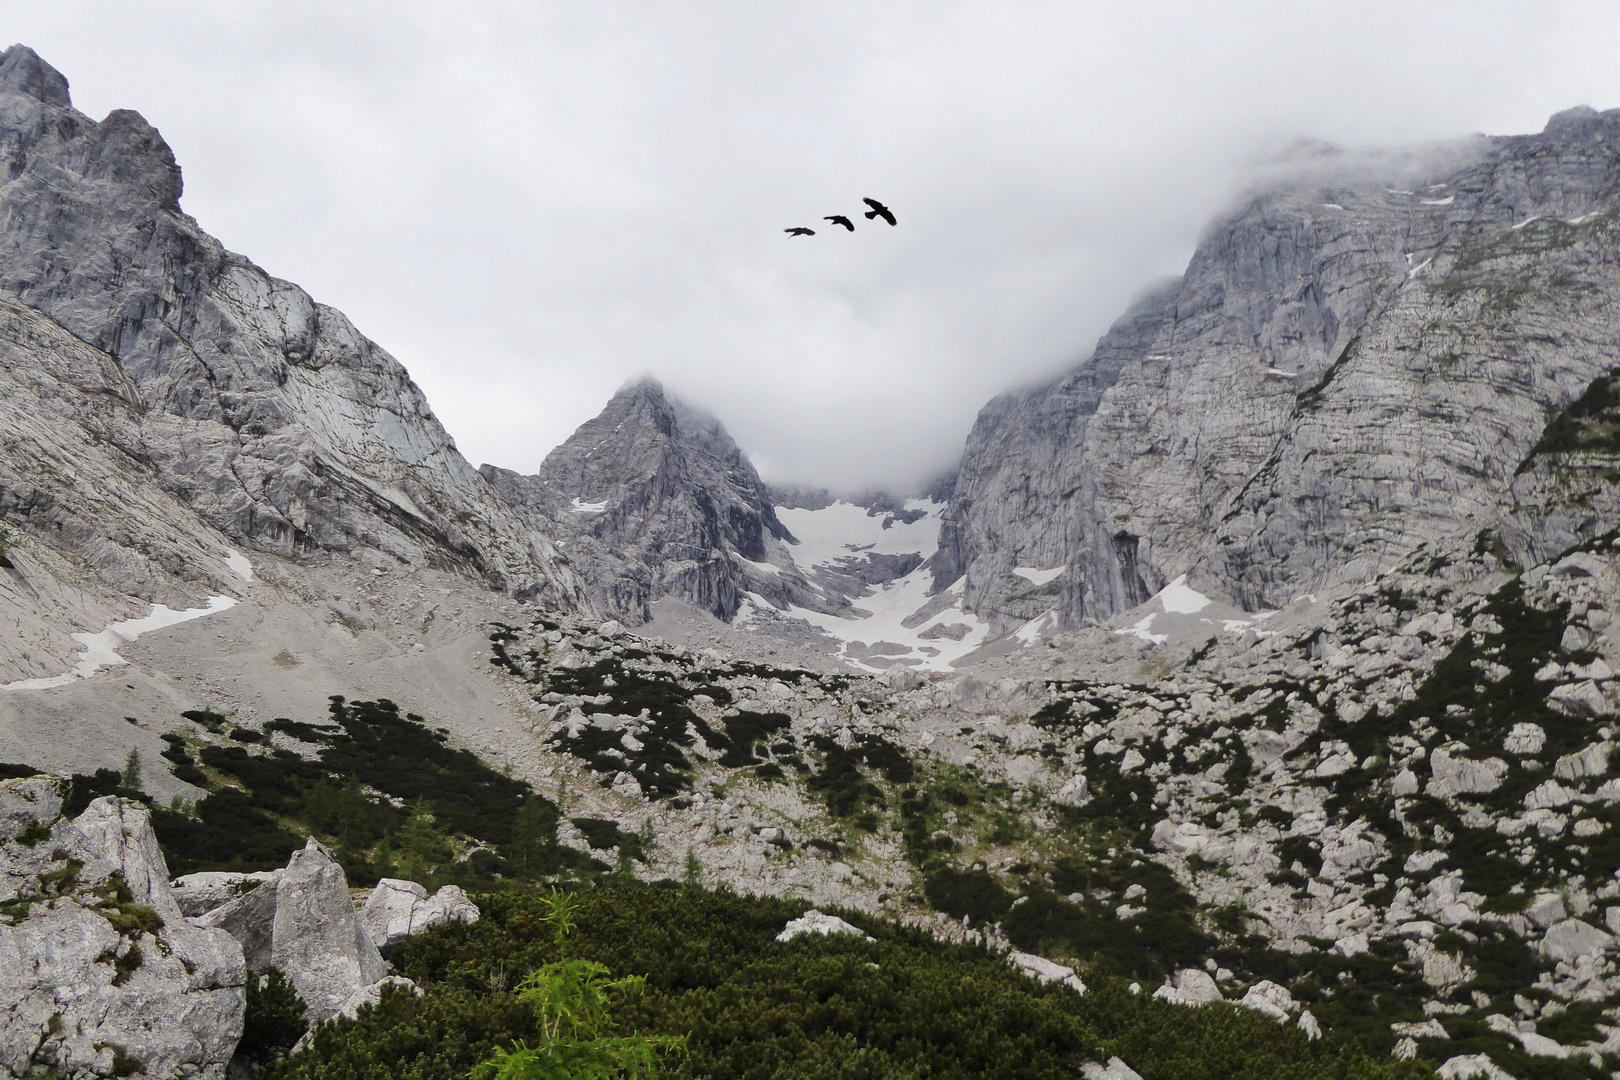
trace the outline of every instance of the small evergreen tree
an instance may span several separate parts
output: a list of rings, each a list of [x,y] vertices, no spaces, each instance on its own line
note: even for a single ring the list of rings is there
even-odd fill
[[[127,756],[125,765],[121,775],[120,786],[130,791],[142,791],[142,764],[138,748],[132,748]]]
[[[685,1036],[608,1035],[613,999],[641,991],[644,980],[639,975],[612,979],[606,966],[585,960],[562,960],[533,971],[517,986],[518,1001],[533,1010],[539,1037],[534,1046],[518,1040],[511,1052],[500,1048],[472,1071],[473,1080],[590,1080],[619,1077],[654,1077],[660,1074],[664,1057],[685,1051]],[[573,926],[577,900],[554,889],[546,901],[548,912],[541,920],[551,924],[560,947]]]

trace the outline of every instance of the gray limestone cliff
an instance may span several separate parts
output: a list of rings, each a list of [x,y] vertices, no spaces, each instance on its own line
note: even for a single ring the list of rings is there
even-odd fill
[[[544,537],[505,504],[459,453],[403,367],[337,312],[225,249],[180,209],[181,171],[159,133],[137,113],[117,109],[98,123],[72,107],[65,78],[20,44],[0,54],[0,378],[6,382],[7,444],[0,479],[0,513],[72,562],[89,566],[117,591],[155,601],[219,591],[221,538],[286,555],[371,548],[411,561],[464,572],[510,594],[571,610],[583,601],[582,585]]]
[[[1305,591],[1368,580],[1429,539],[1500,528],[1526,561],[1557,547],[1535,539],[1546,513],[1504,527],[1504,502],[1517,470],[1549,422],[1620,358],[1620,112],[1560,112],[1538,135],[1485,139],[1380,160],[1327,149],[1251,198],[1207,232],[1183,277],[1148,294],[1104,336],[1091,357],[1049,385],[1001,397],[984,408],[970,437],[935,563],[938,587],[964,577],[965,605],[1004,629],[1053,610],[1069,626],[1129,610],[1180,574],[1248,609],[1278,606]],[[1038,588],[1013,567],[1063,570]]]
[[[826,604],[802,578],[783,546],[796,542],[776,516],[769,493],[754,468],[717,420],[670,398],[654,379],[641,379],[621,389],[598,416],[589,421],[547,456],[537,475],[525,476],[489,465],[480,467],[484,477],[537,527],[553,535],[591,587],[596,603],[637,624],[649,618],[651,603],[664,596],[679,597],[727,621],[735,615],[746,591],[779,603]]]

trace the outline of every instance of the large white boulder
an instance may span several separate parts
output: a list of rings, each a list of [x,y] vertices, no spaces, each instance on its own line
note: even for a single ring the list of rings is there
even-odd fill
[[[1172,1004],[1195,1006],[1218,1002],[1224,999],[1215,981],[1208,972],[1193,967],[1178,971],[1173,982],[1168,981],[1153,993],[1153,997]]]
[[[854,935],[863,937],[869,941],[875,940],[857,927],[838,917],[825,914],[813,908],[806,911],[804,915],[787,923],[783,931],[778,934],[775,940],[779,942],[787,942],[800,935],[810,933],[825,935]]]
[[[454,921],[470,924],[478,921],[481,912],[461,888],[451,885],[443,886],[430,898],[422,885],[408,880],[384,878],[373,889],[358,917],[378,951],[385,953],[402,941],[432,926]]]
[[[277,885],[270,949],[271,964],[281,969],[305,1000],[311,1020],[338,1015],[355,992],[387,975],[389,969],[354,911],[343,869],[323,846],[311,837],[303,849],[294,853]]]
[[[1286,988],[1269,980],[1262,980],[1249,989],[1245,995],[1237,1004],[1241,1007],[1262,1013],[1279,1022],[1287,1022],[1300,1007]]]
[[[1608,933],[1578,919],[1571,918],[1553,924],[1547,931],[1540,945],[1540,950],[1544,956],[1554,960],[1572,960],[1581,956],[1604,952],[1615,947],[1616,939]]]

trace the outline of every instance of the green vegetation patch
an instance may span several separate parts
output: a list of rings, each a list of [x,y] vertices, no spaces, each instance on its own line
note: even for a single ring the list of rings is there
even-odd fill
[[[1087,995],[1029,980],[984,948],[941,944],[924,933],[849,912],[839,912],[877,940],[806,935],[781,944],[773,939],[805,904],[683,888],[616,888],[578,894],[577,925],[561,945],[547,921],[544,898],[519,893],[477,897],[484,914],[479,924],[437,927],[404,943],[392,958],[399,972],[427,989],[422,998],[387,992],[378,1007],[319,1029],[311,1049],[270,1068],[265,1080],[449,1080],[461,1077],[496,1049],[536,1040],[534,1012],[522,1005],[516,989],[527,973],[563,959],[599,962],[616,976],[644,975],[640,991],[615,1003],[618,1034],[687,1036],[685,1059],[672,1063],[669,1075],[736,1080],[955,1078],[1072,1079],[1083,1061],[1119,1056],[1144,1076],[1183,1080],[1431,1077],[1432,1069],[1422,1063],[1370,1057],[1330,1039],[1310,1044],[1297,1029],[1232,1007],[1181,1008],[1129,993],[1121,980],[1093,979]]]

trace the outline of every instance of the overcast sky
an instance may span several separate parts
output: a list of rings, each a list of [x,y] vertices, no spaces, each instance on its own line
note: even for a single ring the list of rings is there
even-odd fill
[[[976,411],[993,395],[1076,363],[1142,286],[1182,269],[1204,225],[1231,202],[1254,163],[1298,135],[1363,146],[1540,130],[1550,113],[1577,104],[1620,106],[1620,3],[1604,2],[977,2],[713,2],[197,3],[0,0],[0,33],[32,46],[69,78],[76,106],[98,119],[114,107],[136,108],[165,134],[185,172],[184,208],[227,245],[338,308],[407,366],[468,458],[528,471],[629,378],[646,372],[721,419],[769,480],[903,489],[954,463]],[[852,235],[820,218],[859,211],[863,195],[883,199],[900,217],[897,229],[860,219]],[[793,225],[816,227],[815,238],[786,238]]]

